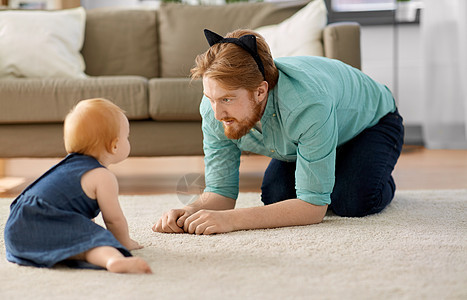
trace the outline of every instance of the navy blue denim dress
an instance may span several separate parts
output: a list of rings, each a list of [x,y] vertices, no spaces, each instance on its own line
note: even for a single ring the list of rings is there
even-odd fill
[[[73,153],[53,167],[24,190],[14,201],[10,207],[10,214],[5,227],[4,234],[7,260],[16,264],[40,267],[50,267],[70,257],[100,246],[110,246],[116,248],[125,256],[131,256],[130,252],[117,241],[111,232],[92,221],[100,212],[97,200],[89,198],[81,188],[81,176],[92,169],[103,167],[94,157]]]

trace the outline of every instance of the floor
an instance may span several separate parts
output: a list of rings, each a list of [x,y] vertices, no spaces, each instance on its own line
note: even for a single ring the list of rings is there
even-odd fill
[[[116,174],[120,185],[120,194],[153,194],[174,193],[186,187],[187,183],[195,182],[191,186],[196,190],[202,185],[203,171],[204,166],[202,157],[197,156],[193,157],[168,157],[146,158],[131,158],[110,168]],[[467,189],[467,150],[429,150],[419,146],[406,146],[393,173],[398,189],[404,190],[421,189]],[[4,161],[5,176],[0,179],[0,197],[15,197],[30,183],[58,161],[58,159],[10,159]],[[242,157],[240,172],[240,192],[259,192],[263,173],[269,162],[269,158],[255,155],[246,155]]]

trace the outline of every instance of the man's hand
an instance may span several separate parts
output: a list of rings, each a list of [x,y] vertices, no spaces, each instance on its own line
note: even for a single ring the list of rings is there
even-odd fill
[[[173,209],[165,213],[152,228],[154,232],[171,233],[183,233],[187,218],[201,210],[208,211],[215,211],[232,210],[235,206],[235,200],[210,192],[205,192],[193,203],[180,209]],[[190,223],[193,222],[191,218]],[[221,232],[220,230],[215,232]]]
[[[188,233],[200,235],[208,235],[216,233],[223,233],[230,232],[235,230],[233,224],[233,210],[218,211],[212,210],[201,210],[186,218],[184,222],[183,230]]]
[[[188,217],[193,213],[186,209],[173,209],[161,215],[162,216],[152,228],[152,230],[156,232],[169,233],[184,233],[183,227],[186,219]]]

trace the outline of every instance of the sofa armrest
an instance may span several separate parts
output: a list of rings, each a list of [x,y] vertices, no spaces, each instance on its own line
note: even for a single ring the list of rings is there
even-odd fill
[[[336,22],[338,23],[333,23],[326,26],[323,31],[324,56],[330,58],[337,59],[346,63],[356,68],[361,69],[361,59],[360,36],[360,25],[355,22]]]

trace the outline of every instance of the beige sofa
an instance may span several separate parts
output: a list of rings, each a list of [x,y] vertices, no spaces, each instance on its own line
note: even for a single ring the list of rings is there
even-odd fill
[[[72,106],[82,99],[100,97],[111,99],[125,110],[130,120],[131,132],[132,156],[203,155],[201,121],[198,108],[202,94],[201,81],[190,82],[189,71],[193,64],[195,56],[208,48],[201,29],[207,28],[222,34],[237,28],[256,28],[260,26],[279,23],[295,13],[307,3],[296,3],[286,4],[268,3],[244,3],[221,6],[190,6],[173,4],[163,5],[157,10],[98,9],[87,11],[84,46],[82,52],[85,61],[88,78],[80,79],[61,78],[47,79],[0,79],[0,158],[19,157],[62,157],[65,153],[62,138],[62,121]],[[339,23],[329,25],[324,29],[322,39],[325,56],[338,59],[360,69],[360,35],[358,23]]]

